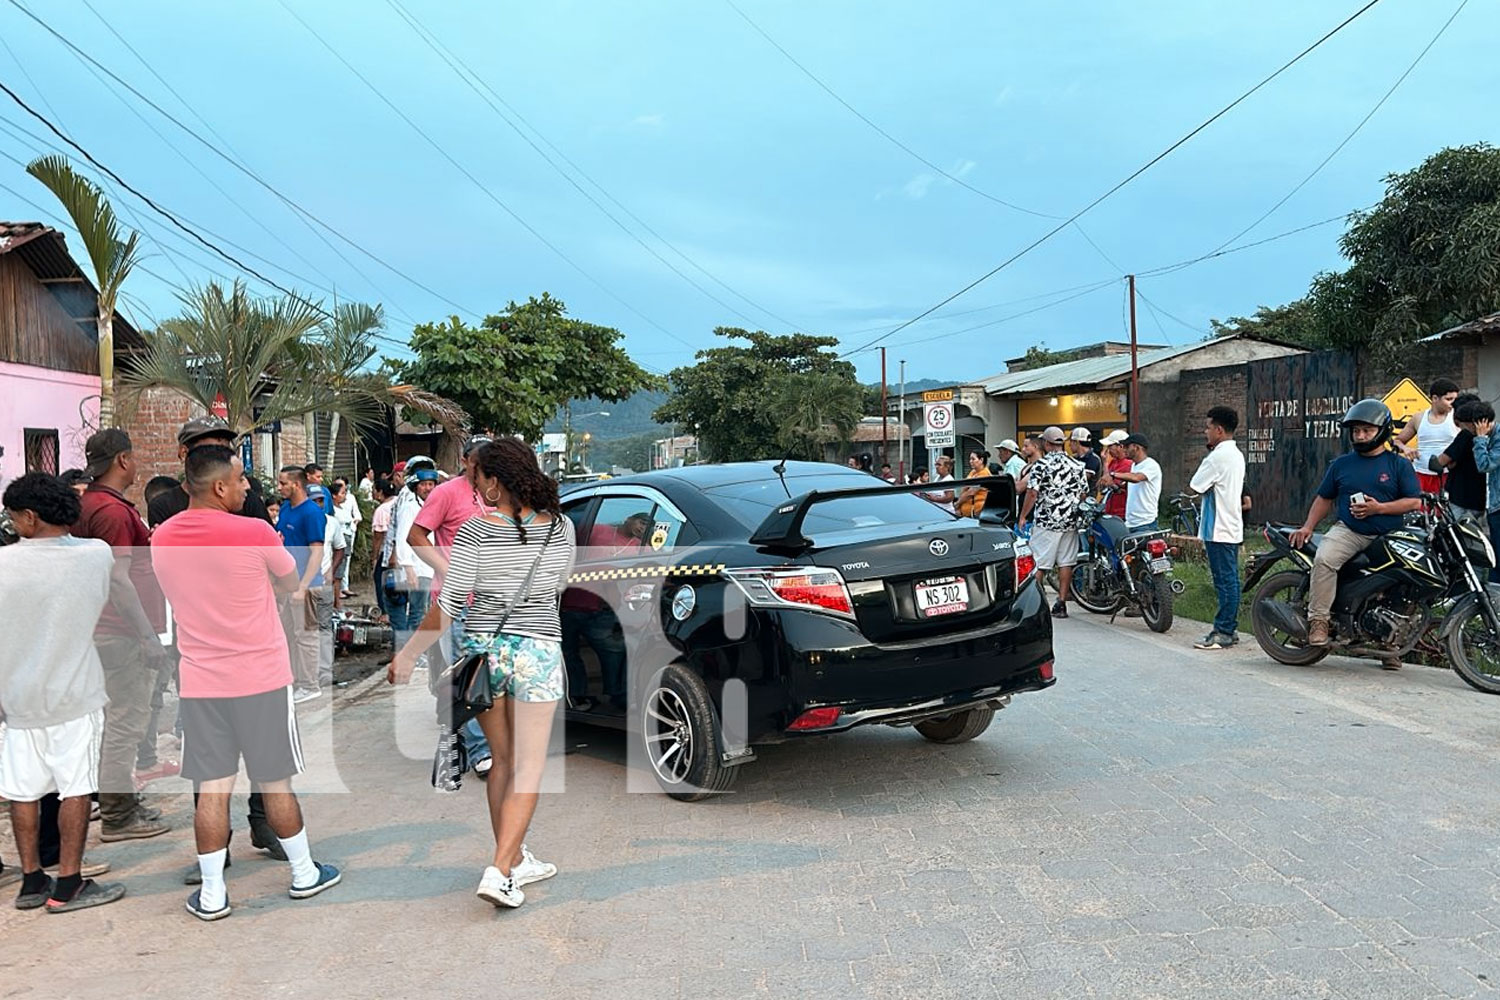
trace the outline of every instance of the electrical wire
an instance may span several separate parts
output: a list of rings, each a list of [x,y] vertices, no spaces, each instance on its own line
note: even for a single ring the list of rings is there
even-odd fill
[[[74,43],[17,0],[7,1],[19,10],[62,44],[91,64],[218,157],[252,180],[294,211],[305,217],[348,246],[408,283],[470,317],[482,318],[482,314],[450,299],[365,248],[287,196],[246,165],[221,149]]]
[[[1215,250],[1219,250],[1237,241],[1255,229],[1307,185],[1345,148],[1384,105],[1442,37],[1457,17],[1468,4],[1469,0],[1462,0],[1436,33],[1369,111],[1318,164],[1315,168],[1274,204],[1249,225],[1219,245]]]
[[[1091,294],[1108,285],[1112,285],[1122,279],[1115,278],[1103,284],[1094,286],[1057,300],[1043,304],[1027,310],[957,330],[920,338],[898,342],[888,346],[895,347],[903,347],[929,343],[1001,325],[1075,300]],[[841,357],[848,359],[853,354],[848,354]]]
[[[1160,162],[1322,45],[1381,1],[1368,0],[1361,7],[1281,66],[1177,140],[1071,216],[982,275],[917,315],[855,350],[864,350],[895,334],[960,297],[1027,255]]]
[[[725,309],[753,324],[758,322],[715,296],[666,260],[604,207],[545,152],[515,122],[520,121],[554,154],[644,230],[693,268],[740,300],[789,329],[802,329],[800,325],[784,318],[729,285],[667,239],[621,202],[560,149],[508,102],[470,66],[397,0],[387,0],[388,4],[426,45],[500,118],[556,172],[608,218],[657,259],[701,293]]]
[[[278,4],[327,51],[383,103],[446,160],[513,220],[575,271],[644,322],[690,348],[696,346],[650,318],[605,285],[548,239],[464,165],[376,86],[284,0],[277,0]]]

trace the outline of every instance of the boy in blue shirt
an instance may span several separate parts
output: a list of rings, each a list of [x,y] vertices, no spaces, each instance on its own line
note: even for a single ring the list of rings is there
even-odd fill
[[[1326,646],[1329,642],[1331,608],[1336,597],[1338,571],[1379,536],[1401,527],[1405,513],[1421,508],[1420,490],[1412,464],[1386,447],[1393,431],[1390,409],[1377,399],[1364,399],[1349,409],[1340,425],[1348,431],[1353,450],[1331,462],[1303,525],[1289,538],[1294,547],[1304,546],[1320,522],[1337,507],[1337,521],[1318,546],[1312,570],[1308,606],[1310,646]],[[1388,656],[1380,661],[1385,669],[1400,669],[1400,660]]]

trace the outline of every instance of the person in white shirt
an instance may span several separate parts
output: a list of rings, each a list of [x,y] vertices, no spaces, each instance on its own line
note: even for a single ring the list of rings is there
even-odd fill
[[[1201,649],[1223,649],[1238,643],[1237,632],[1241,587],[1238,563],[1239,548],[1243,540],[1243,489],[1245,474],[1245,460],[1232,437],[1240,421],[1236,411],[1226,406],[1214,406],[1206,414],[1205,435],[1209,450],[1190,482],[1190,492],[1203,496],[1199,538],[1203,541],[1219,602],[1213,630],[1194,646]]]
[[[332,686],[333,678],[334,642],[331,613],[342,608],[338,577],[348,563],[349,549],[337,517],[325,517],[325,527],[321,558],[320,573],[323,580],[321,606],[329,609],[326,615],[320,611],[317,615],[318,646],[317,655],[319,691]],[[329,493],[326,488],[311,496],[320,507],[324,506]],[[294,694],[294,700],[310,700],[305,690],[301,695]]]
[[[408,541],[408,536],[425,499],[439,484],[439,476],[434,468],[423,468],[416,472],[404,498],[396,506],[388,544],[392,549],[387,567],[387,580],[392,589],[405,593],[405,606],[391,606],[390,615],[397,650],[402,648],[427,614],[434,568],[418,557]]]
[[[366,468],[360,481],[356,489],[362,498],[369,500],[373,499],[373,494],[375,483],[375,474],[373,468]]]
[[[956,513],[955,504],[957,493],[950,489],[945,491],[925,493],[921,494],[949,513]],[[938,483],[951,482],[955,481],[953,474],[954,461],[952,457],[944,455],[938,457],[936,461],[937,477],[934,481]]]
[[[1407,458],[1412,460],[1421,490],[1429,493],[1440,494],[1442,487],[1442,474],[1433,472],[1428,465],[1432,457],[1442,455],[1460,431],[1455,421],[1454,404],[1459,392],[1458,384],[1447,378],[1437,378],[1429,386],[1430,407],[1410,418],[1395,439],[1397,449]],[[1414,438],[1416,443],[1414,447],[1409,444]]]
[[[346,556],[352,555],[354,542],[358,526],[364,519],[358,501],[343,477],[337,477],[332,486],[334,507],[333,514],[343,535],[344,546],[348,551],[341,567],[335,587],[335,593],[340,599],[353,596],[349,586],[349,575],[352,559]]]
[[[1143,435],[1136,433],[1126,437],[1122,443],[1132,464],[1132,471],[1113,473],[1113,477],[1128,484],[1125,517],[1127,529],[1131,531],[1150,530],[1157,528],[1162,473],[1159,463],[1149,457],[1149,440]]]

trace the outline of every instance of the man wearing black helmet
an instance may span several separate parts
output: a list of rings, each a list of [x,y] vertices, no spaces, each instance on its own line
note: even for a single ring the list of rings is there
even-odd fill
[[[1308,645],[1321,646],[1329,644],[1331,610],[1335,598],[1339,570],[1379,536],[1399,528],[1406,513],[1421,507],[1420,490],[1412,464],[1386,447],[1392,436],[1392,415],[1384,402],[1365,398],[1349,409],[1340,425],[1347,431],[1353,450],[1331,462],[1302,527],[1290,536],[1292,546],[1304,546],[1323,519],[1336,510],[1337,520],[1318,546],[1311,573]],[[1391,656],[1380,661],[1386,669],[1399,669],[1400,661]]]

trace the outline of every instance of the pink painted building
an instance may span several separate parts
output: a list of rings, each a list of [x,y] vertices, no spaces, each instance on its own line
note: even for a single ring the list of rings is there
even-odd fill
[[[29,471],[59,472],[83,465],[83,444],[89,434],[97,428],[99,387],[95,288],[67,250],[63,233],[39,223],[0,223],[0,449],[0,486]],[[113,324],[117,354],[144,347],[141,336],[125,319],[117,316]]]

